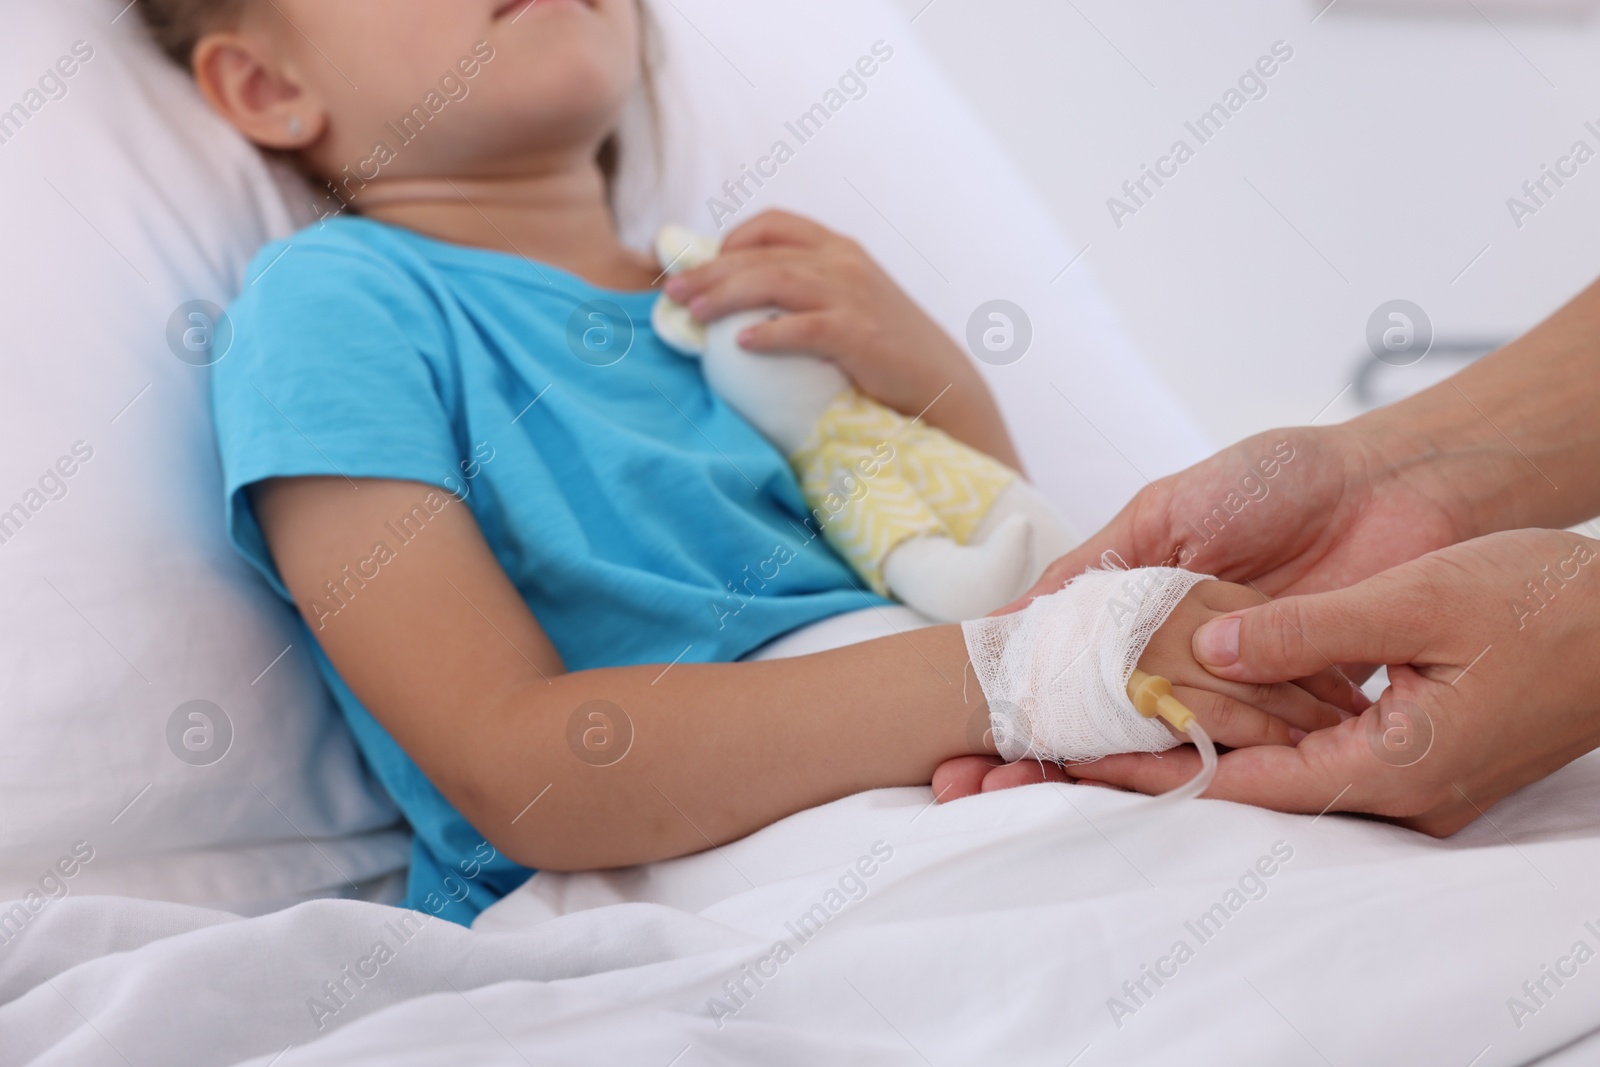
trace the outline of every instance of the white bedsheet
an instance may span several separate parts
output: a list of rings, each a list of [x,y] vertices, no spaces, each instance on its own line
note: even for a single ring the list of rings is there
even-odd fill
[[[927,789],[873,791],[798,815],[717,851],[611,875],[542,875],[483,915],[472,932],[435,921],[404,938],[396,926],[409,913],[358,902],[324,900],[253,920],[173,905],[106,898],[66,899],[46,906],[0,954],[0,1064],[643,1064],[1077,1064],[1435,1064],[1482,1067],[1530,1062],[1600,1028],[1600,959],[1587,962],[1518,1027],[1506,1002],[1581,941],[1599,948],[1600,759],[1590,757],[1504,803],[1455,839],[1439,842],[1366,820],[1288,816],[1203,800],[1150,820],[1125,813],[1139,799],[1089,787],[1038,786],[931,808]],[[1190,927],[1275,846],[1293,855],[1203,943]],[[1107,1002],[1182,939],[1194,955],[1118,1027]],[[382,942],[393,954],[341,1005],[322,989]],[[732,1017],[717,1019],[709,998],[737,1007],[721,985],[766,956],[766,978]],[[863,856],[872,873],[828,898]],[[339,1008],[317,1027],[310,1000]],[[1561,1062],[1593,1062],[1592,1045]],[[782,939],[793,957],[772,957]]]

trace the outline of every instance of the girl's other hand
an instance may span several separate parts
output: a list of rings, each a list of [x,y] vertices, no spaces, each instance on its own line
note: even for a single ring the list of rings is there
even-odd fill
[[[674,277],[665,285],[668,296],[688,306],[696,320],[706,324],[740,311],[774,306],[787,314],[741,334],[741,345],[754,352],[804,352],[834,361],[863,393],[909,417],[923,416],[931,424],[1015,467],[1019,463],[995,404],[977,370],[953,340],[854,242],[804,218],[771,210],[731,231],[717,260]]]

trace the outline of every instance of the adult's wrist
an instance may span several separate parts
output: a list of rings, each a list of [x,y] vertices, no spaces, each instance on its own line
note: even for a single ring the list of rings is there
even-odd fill
[[[1439,395],[1437,388],[1358,418],[1332,430],[1349,435],[1351,451],[1359,456],[1375,492],[1396,491],[1416,495],[1437,506],[1453,523],[1457,540],[1466,540],[1506,529],[1540,525],[1528,515],[1529,477],[1539,477],[1513,445],[1462,397]]]
[[[1600,512],[1600,357],[1600,283],[1596,283],[1529,333],[1436,386],[1351,424],[1364,427],[1378,447],[1389,453],[1400,477],[1414,471],[1423,492],[1449,494],[1435,499],[1459,513],[1469,536],[1509,529],[1568,527]]]

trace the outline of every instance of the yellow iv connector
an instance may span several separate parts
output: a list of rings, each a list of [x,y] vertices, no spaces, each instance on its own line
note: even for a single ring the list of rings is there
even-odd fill
[[[1172,685],[1168,679],[1135,669],[1127,685],[1127,693],[1136,710],[1146,718],[1160,717],[1176,729],[1187,734],[1196,717],[1187,707],[1174,697]]]

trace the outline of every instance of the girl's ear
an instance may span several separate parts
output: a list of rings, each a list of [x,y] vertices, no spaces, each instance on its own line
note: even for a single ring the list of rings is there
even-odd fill
[[[291,73],[280,68],[264,43],[237,33],[214,33],[201,40],[194,51],[193,68],[197,84],[212,107],[253,142],[265,148],[289,151],[303,150],[321,138],[328,124],[327,112],[320,99]]]

